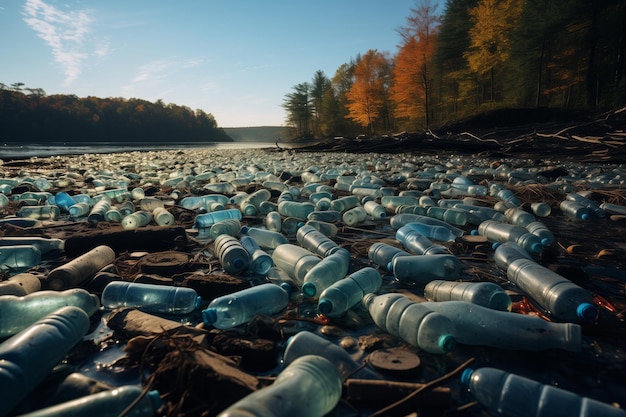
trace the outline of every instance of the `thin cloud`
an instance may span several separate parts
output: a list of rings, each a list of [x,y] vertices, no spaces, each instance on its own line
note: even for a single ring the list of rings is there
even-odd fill
[[[76,80],[82,71],[83,64],[89,55],[84,49],[84,45],[86,38],[89,33],[92,20],[88,13],[84,11],[72,11],[66,12],[46,3],[42,0],[27,0],[23,9],[24,20],[27,25],[36,32],[38,37],[44,40],[51,48],[54,59],[63,69],[65,76],[64,86],[69,85]]]

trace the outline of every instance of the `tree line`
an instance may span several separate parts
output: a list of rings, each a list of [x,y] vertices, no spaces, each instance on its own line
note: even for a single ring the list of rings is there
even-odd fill
[[[339,67],[331,79],[320,70],[315,72],[312,80],[295,85],[283,100],[287,125],[294,127],[298,137],[355,136],[359,134],[371,135],[402,131],[416,131],[442,125],[494,109],[550,109],[601,112],[626,105],[626,0],[447,0],[440,15],[430,0],[421,0],[411,9],[405,25],[398,30],[401,40],[394,56],[385,51],[369,50]]]
[[[184,142],[216,142],[233,141],[222,128],[218,128],[216,121],[212,115],[199,109],[195,111],[188,107],[172,104],[165,104],[161,99],[154,102],[138,99],[85,97],[81,98],[74,95],[47,95],[42,88],[27,88],[21,81],[10,85],[0,83],[0,143],[21,142],[27,143],[102,142],[156,142],[161,143]]]

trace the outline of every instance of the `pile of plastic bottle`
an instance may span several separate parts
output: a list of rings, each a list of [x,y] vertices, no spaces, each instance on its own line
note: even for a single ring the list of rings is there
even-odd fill
[[[192,288],[132,282],[114,274],[99,296],[87,291],[89,279],[113,264],[119,254],[103,244],[48,270],[49,255],[63,256],[63,239],[3,236],[0,240],[0,387],[0,415],[118,415],[133,404],[132,416],[156,415],[165,400],[156,389],[143,394],[140,384],[124,384],[87,396],[63,401],[38,410],[24,405],[56,366],[84,340],[95,337],[89,321],[119,308],[131,308],[209,329],[225,330],[245,327],[256,315],[281,316],[290,305],[302,304],[303,318],[322,318],[327,325],[340,328],[353,319],[361,326],[358,330],[346,326],[343,334],[382,334],[439,366],[437,377],[449,372],[455,358],[481,347],[509,353],[513,363],[517,352],[555,352],[572,360],[583,356],[595,342],[593,329],[600,314],[615,314],[598,303],[596,293],[543,264],[541,254],[556,247],[560,237],[549,228],[548,218],[578,224],[593,222],[606,228],[609,216],[626,214],[626,206],[592,199],[592,190],[620,189],[626,180],[626,167],[555,162],[537,166],[525,160],[493,160],[478,157],[253,151],[183,150],[65,157],[64,168],[36,167],[13,170],[0,181],[0,227],[24,230],[80,223],[90,228],[118,226],[125,230],[181,225],[176,207],[194,216],[186,231],[197,247],[218,261],[221,272],[249,281],[249,287],[214,299],[204,299]],[[346,349],[337,338],[326,335],[319,327],[301,329],[285,340],[273,383],[230,405],[220,416],[293,416],[360,415],[356,407],[342,406],[343,386],[349,378],[422,381],[419,373],[390,376],[371,366],[357,343]],[[626,389],[605,392],[600,385],[588,395],[583,387],[563,388],[536,372],[520,375],[518,367],[493,367],[483,357],[479,366],[457,375],[453,408],[475,400],[479,404],[455,415],[530,416],[626,416]],[[489,249],[484,263],[494,280],[478,280],[456,245],[473,239]],[[517,186],[533,184],[564,198],[557,204],[522,199],[514,192]],[[366,258],[352,249],[358,233],[369,242]],[[513,307],[522,298],[535,306],[534,314],[524,314]],[[559,166],[570,174],[554,178],[541,175]]]

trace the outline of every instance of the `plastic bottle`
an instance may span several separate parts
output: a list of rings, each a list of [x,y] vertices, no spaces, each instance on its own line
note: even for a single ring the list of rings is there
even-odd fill
[[[146,226],[151,222],[153,218],[152,213],[144,210],[138,210],[133,213],[126,216],[122,219],[121,223],[122,227],[126,230],[131,230]]]
[[[230,274],[237,274],[247,269],[250,263],[250,256],[241,244],[238,239],[229,235],[223,234],[216,237],[214,243],[215,253],[225,271]]]
[[[568,200],[564,200],[560,203],[559,207],[564,214],[568,217],[574,220],[587,220],[591,219],[593,215],[593,211],[589,208],[575,201]]]
[[[286,341],[282,361],[285,367],[297,360],[296,359],[306,355],[318,355],[323,357],[330,361],[338,370],[343,382],[349,377],[361,379],[380,379],[380,376],[370,369],[357,362],[346,350],[324,337],[309,331],[303,330],[292,336]]]
[[[551,206],[543,202],[533,202],[530,207],[533,213],[534,214],[539,217],[546,217],[550,215],[551,213]]]
[[[339,317],[352,308],[360,303],[366,293],[373,293],[379,290],[382,284],[382,278],[379,272],[373,268],[369,267],[365,267],[358,270],[346,277],[337,281],[320,293],[318,304],[318,310],[323,314],[330,317]]]
[[[459,237],[463,235],[463,230],[456,227],[444,221],[433,218],[428,216],[416,214],[406,213],[403,213],[395,215],[390,218],[390,225],[396,230],[408,223],[416,222],[421,223],[446,227],[455,235]]]
[[[158,390],[150,390],[143,397],[143,387],[136,385],[124,385],[111,390],[107,390],[88,395],[83,397],[51,406],[29,413],[23,415],[20,417],[54,417],[58,416],[71,417],[82,417],[86,416],[95,417],[117,417],[138,398],[142,397],[140,401],[124,416],[133,417],[152,417],[161,406],[162,402]]]
[[[525,226],[528,231],[541,239],[541,244],[544,246],[549,246],[553,243],[555,238],[553,234],[543,222],[535,221],[530,223]]]
[[[222,234],[226,234],[231,236],[236,237],[240,235],[241,227],[241,222],[236,219],[225,219],[217,222],[210,226],[208,232],[209,237],[215,240],[218,236]],[[205,228],[199,230],[202,232],[199,234],[204,234]]]
[[[622,215],[626,215],[626,206],[616,204],[608,203],[605,202],[600,205],[600,208],[605,211],[605,213],[615,214]]]
[[[0,246],[29,245],[35,246],[40,251],[42,255],[46,254],[50,252],[63,251],[64,249],[64,240],[56,238],[28,237],[8,237],[0,237]]]
[[[326,257],[340,249],[339,245],[314,227],[310,225],[305,224],[298,229],[296,233],[296,240],[301,246],[322,257]]]
[[[409,206],[405,205],[402,205],[397,207],[394,211],[396,214],[402,214],[421,215],[426,216],[427,210],[426,208],[416,205]]]
[[[140,199],[139,198],[138,205],[140,209],[141,210],[143,210],[147,211],[152,212],[157,208],[164,208],[164,203],[161,199],[154,197],[145,197]]]
[[[507,270],[507,276],[509,280],[530,296],[536,302],[558,320],[576,323],[589,321],[594,319],[597,311],[591,295],[588,291],[549,269],[531,260],[521,258],[511,262]]]
[[[380,267],[386,270],[390,264],[393,259],[397,256],[411,256],[410,252],[407,252],[402,249],[386,243],[382,242],[374,242],[370,247],[368,251],[368,258]]]
[[[305,296],[310,297],[318,296],[322,291],[335,282],[345,277],[348,271],[350,263],[350,252],[345,249],[341,248],[340,249],[323,258],[308,271],[303,279],[302,292]]]
[[[514,260],[519,259],[524,259],[533,260],[532,256],[525,250],[521,247],[515,243],[511,242],[505,242],[498,246],[497,247],[494,252],[494,259],[497,266],[506,272],[509,266]]]
[[[325,235],[330,238],[336,236],[338,232],[337,226],[332,223],[330,223],[318,220],[308,220],[305,224],[312,226]]]
[[[330,210],[338,211],[338,212],[342,213],[350,209],[358,206],[359,200],[358,196],[354,195],[340,197],[331,201],[331,205]]]
[[[251,272],[261,275],[266,275],[270,269],[275,265],[271,257],[268,253],[261,249],[257,242],[251,236],[242,236],[239,240],[242,245],[249,255],[251,260],[248,269]]]
[[[238,209],[228,209],[207,213],[201,214],[195,217],[195,228],[207,228],[217,222],[221,220],[230,219],[234,219],[241,220],[243,216],[242,217],[242,212]]]
[[[381,199],[381,205],[390,210],[395,212],[396,208],[400,206],[414,206],[418,205],[419,201],[417,197],[411,196],[383,196]]]
[[[591,210],[594,216],[599,218],[603,218],[606,214],[604,209],[596,202],[592,200],[577,193],[570,193],[566,195],[566,200],[575,202]]]
[[[501,243],[508,242],[514,242],[516,243],[530,253],[539,253],[543,248],[540,238],[529,232],[526,228],[506,223],[499,222],[494,220],[488,220],[481,223],[478,227],[478,234],[487,238],[489,241]]]
[[[278,232],[281,232],[282,220],[281,214],[276,211],[271,212],[267,213],[264,219],[264,224],[267,230]]]
[[[572,323],[556,323],[547,321],[537,316],[527,315],[492,309],[466,301],[443,301],[439,302],[423,302],[424,306],[449,318],[455,325],[455,337],[457,342],[468,345],[489,346],[504,349],[538,351],[556,348],[574,352],[580,352],[582,348],[582,333],[580,325]]]
[[[586,397],[579,396],[575,393],[495,368],[484,367],[473,370],[469,368],[464,371],[461,378],[462,383],[469,388],[470,393],[481,405],[487,409],[490,415],[506,417],[626,417],[626,410]]]
[[[272,253],[272,258],[275,265],[293,279],[296,284],[301,287],[308,271],[315,265],[321,261],[319,257],[306,249],[300,246],[292,244],[282,244],[277,246]]]
[[[152,210],[152,215],[156,224],[160,226],[167,226],[175,224],[175,218],[173,214],[163,207],[158,207]]]
[[[235,292],[231,294],[218,297],[211,301],[206,309],[202,311],[203,322],[208,326],[212,326],[218,329],[229,329],[250,321],[255,314],[273,314],[282,311],[287,305],[289,301],[289,296],[287,292],[279,286],[272,283],[266,283]]]
[[[423,255],[401,256],[394,257],[388,268],[394,275],[397,280],[404,284],[413,285],[423,288],[429,282],[436,279],[453,281],[459,279],[461,274],[462,266],[459,260],[455,255],[449,254],[434,254],[432,255]]]
[[[33,245],[15,245],[11,246],[0,246],[0,271],[20,271],[25,270],[37,265],[41,262],[41,253],[37,247]]]
[[[408,223],[402,228],[409,228],[416,231],[424,236],[424,237],[442,242],[448,242],[455,241],[457,237],[450,229],[443,226],[434,225],[416,222]]]
[[[37,321],[27,328],[6,340],[0,346],[0,387],[0,415],[5,416],[30,393],[86,334],[90,325],[89,316],[80,308],[72,306],[67,306],[61,308]]]
[[[470,219],[470,212],[456,208],[444,208],[436,206],[431,206],[426,210],[427,216],[432,217],[438,219],[455,226],[464,226],[468,224]]]
[[[290,243],[286,236],[279,232],[253,227],[243,226],[241,229],[241,234],[250,236],[257,242],[260,247],[264,249],[268,249],[272,250],[276,248],[280,245]]]
[[[86,281],[101,269],[110,264],[115,260],[115,252],[109,247],[105,245],[100,245],[70,261],[50,271],[45,280],[49,288],[55,290],[62,290],[80,286],[80,284]]]
[[[235,403],[220,413],[217,417],[290,417],[294,416],[303,417],[320,417],[326,415],[334,409],[341,398],[342,392],[342,379],[336,367],[328,360],[320,356],[312,355],[305,355],[295,360],[278,375],[274,383],[250,394]]]
[[[316,210],[312,212],[307,216],[307,220],[315,220],[324,221],[330,223],[336,223],[342,220],[342,213],[338,211],[334,210],[330,210],[322,211]]]
[[[0,282],[0,295],[11,295],[20,297],[40,290],[41,286],[41,282],[38,276],[26,272],[15,275],[4,281]]]
[[[424,290],[424,294],[427,299],[434,301],[464,301],[472,303],[495,310],[510,311],[512,304],[510,296],[497,284],[490,282],[457,282],[441,280],[433,280],[425,285]]]
[[[446,317],[427,308],[420,303],[414,302],[400,294],[394,293],[379,295],[371,293],[365,295],[362,302],[369,312],[373,320],[378,327],[414,346],[417,346],[426,351],[433,354],[444,354],[453,350],[456,344],[454,336],[455,328],[453,323]]]
[[[286,236],[295,236],[295,235],[299,229],[304,223],[302,220],[294,217],[285,217],[282,222],[281,229],[282,233]]]
[[[443,254],[448,254],[449,252],[446,247],[435,244],[415,229],[408,225],[400,227],[396,232],[396,239],[401,242],[408,252],[418,255]]]
[[[95,203],[91,209],[88,215],[87,219],[89,223],[94,224],[99,223],[97,222],[105,221],[105,216],[107,211],[111,210],[111,205],[109,199],[103,198]]]
[[[374,201],[367,201],[363,206],[368,215],[370,215],[373,220],[382,220],[387,218],[387,212],[385,208],[380,204]]]
[[[344,212],[343,211],[342,219],[344,223],[350,226],[353,226],[363,222],[367,219],[368,215],[364,208],[362,206],[358,206],[350,209]]]
[[[42,220],[54,220],[60,216],[60,211],[57,206],[49,205],[44,205],[42,206],[24,206],[19,209],[16,213],[17,217],[22,217],[35,219]]]
[[[102,307],[109,309],[113,309],[121,307],[131,307],[149,313],[157,313],[177,315],[182,315],[189,314],[199,308],[202,300],[193,288],[177,287],[166,285],[148,284],[131,282],[113,281],[106,285],[101,295]]]
[[[90,316],[94,314],[100,307],[100,302],[97,296],[90,293],[83,289],[76,288],[63,291],[58,291],[44,290],[35,292],[19,297],[18,296],[6,295],[0,297],[0,338],[11,336],[18,333],[46,315],[51,313],[60,308],[66,306],[72,306],[79,307]]]
[[[505,215],[510,223],[522,227],[526,227],[526,225],[537,220],[534,215],[520,208],[516,207],[517,208],[510,208],[505,211]]]
[[[77,218],[81,217],[86,216],[90,213],[91,209],[91,207],[88,203],[84,202],[78,202],[68,208],[68,212],[70,217],[73,218]]]
[[[68,193],[61,191],[57,193],[56,193],[54,197],[54,202],[62,211],[67,212],[68,212],[69,207],[76,203],[76,202]]]
[[[278,213],[286,217],[293,217],[298,219],[302,221],[306,221],[308,216],[311,212],[315,211],[315,205],[310,202],[303,202],[289,201],[281,201],[278,205]]]
[[[122,222],[121,221],[123,217],[117,206],[112,206],[105,214],[105,221],[120,222]]]

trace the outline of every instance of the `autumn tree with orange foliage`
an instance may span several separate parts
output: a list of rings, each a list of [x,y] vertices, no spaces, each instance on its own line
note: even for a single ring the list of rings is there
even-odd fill
[[[391,97],[394,103],[394,117],[406,120],[408,128],[414,128],[420,125],[422,120],[425,126],[429,125],[430,119],[431,85],[432,87],[431,62],[435,52],[435,43],[439,19],[435,13],[437,6],[431,5],[430,0],[423,0],[419,7],[410,9],[412,14],[407,18],[407,26],[402,28],[399,32],[403,40],[396,58],[393,73],[394,84],[391,89]]]
[[[348,102],[348,117],[367,129],[367,134],[372,135],[378,128],[386,130],[390,128],[388,91],[389,87],[391,68],[390,62],[386,55],[375,50],[370,50],[357,62],[354,72],[354,81],[346,95]]]

